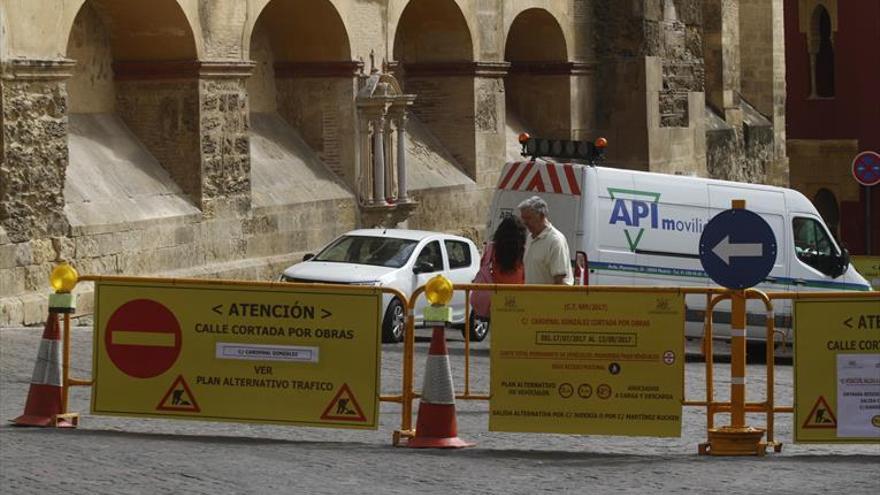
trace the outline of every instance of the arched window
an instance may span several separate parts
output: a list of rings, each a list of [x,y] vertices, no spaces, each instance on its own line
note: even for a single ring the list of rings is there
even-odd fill
[[[834,49],[832,41],[832,28],[831,19],[827,10],[823,5],[818,5],[813,13],[812,26],[814,55],[814,94],[819,97],[833,97],[835,93],[834,80]]]

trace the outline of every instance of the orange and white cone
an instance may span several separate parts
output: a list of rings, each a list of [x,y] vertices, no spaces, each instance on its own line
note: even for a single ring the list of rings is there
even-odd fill
[[[14,425],[25,426],[40,426],[73,427],[76,425],[65,419],[57,419],[57,415],[64,413],[62,409],[62,348],[61,335],[57,313],[50,312],[44,330],[25,407],[24,414],[13,420]]]
[[[445,327],[434,327],[431,344],[427,360],[423,391],[419,406],[415,436],[408,441],[408,447],[423,448],[461,448],[475,445],[464,441],[457,437],[457,425],[453,384],[445,337]]]

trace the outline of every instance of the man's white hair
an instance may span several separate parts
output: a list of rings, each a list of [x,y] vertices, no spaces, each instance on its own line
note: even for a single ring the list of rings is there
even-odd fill
[[[517,208],[521,210],[523,209],[527,209],[539,214],[543,215],[545,217],[549,217],[549,208],[546,202],[541,197],[537,196],[533,196],[526,199],[520,203]]]

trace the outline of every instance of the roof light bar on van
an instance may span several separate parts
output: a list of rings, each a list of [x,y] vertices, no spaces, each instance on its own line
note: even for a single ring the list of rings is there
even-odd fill
[[[590,165],[595,165],[604,159],[604,153],[608,143],[607,139],[600,137],[593,142],[536,138],[531,137],[526,133],[522,133],[519,137],[523,156],[530,156],[533,160],[540,157],[568,160],[584,160]]]

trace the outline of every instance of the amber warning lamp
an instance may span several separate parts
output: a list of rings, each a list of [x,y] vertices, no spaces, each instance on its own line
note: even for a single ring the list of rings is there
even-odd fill
[[[522,156],[529,157],[533,160],[539,157],[561,160],[581,161],[593,166],[604,160],[604,153],[609,141],[603,137],[596,138],[595,142],[537,138],[533,138],[527,133],[521,133],[518,138],[522,148]]]

